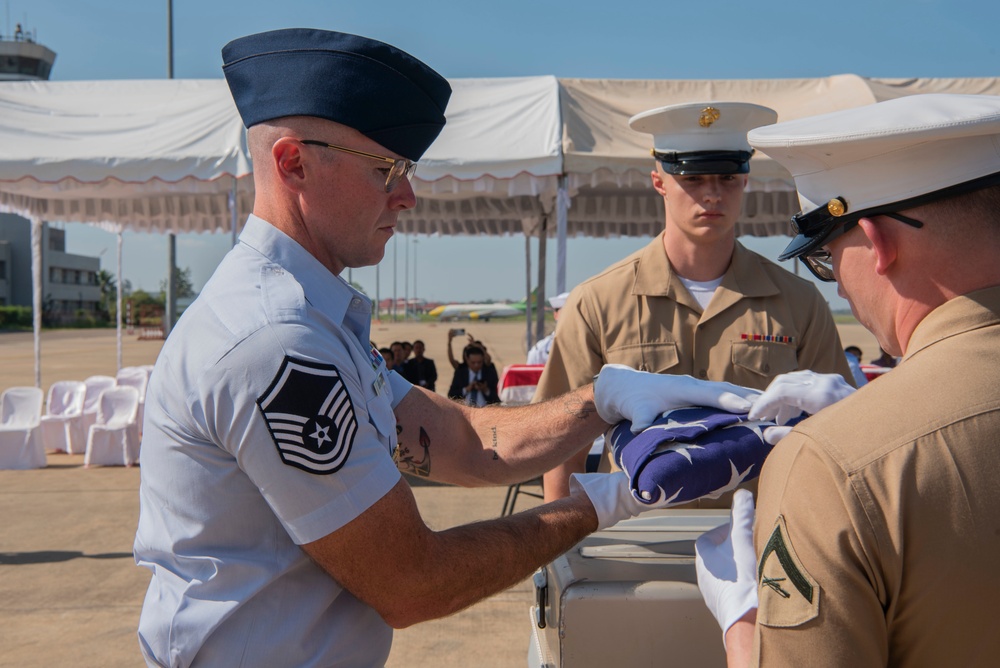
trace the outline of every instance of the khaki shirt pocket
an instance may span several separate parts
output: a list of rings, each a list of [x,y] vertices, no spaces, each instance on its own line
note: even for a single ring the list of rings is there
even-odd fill
[[[798,369],[797,351],[793,345],[782,343],[759,341],[738,341],[732,345],[732,363],[737,370],[744,370],[756,375],[771,378],[777,375],[794,371]]]
[[[607,350],[606,355],[607,363],[620,364],[633,368],[658,373],[665,373],[678,366],[680,360],[676,343],[671,342],[653,343],[634,344],[615,347]]]

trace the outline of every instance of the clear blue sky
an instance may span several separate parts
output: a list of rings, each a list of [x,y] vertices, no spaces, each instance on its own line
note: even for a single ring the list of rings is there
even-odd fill
[[[221,47],[234,37],[279,27],[314,27],[352,32],[383,40],[407,50],[451,78],[552,74],[559,77],[704,79],[809,77],[848,73],[878,77],[956,76],[1000,76],[996,31],[1000,21],[1000,4],[994,0],[842,0],[836,3],[798,0],[722,0],[694,2],[627,3],[590,0],[570,2],[511,0],[496,2],[425,0],[284,0],[173,0],[175,78],[221,78]],[[38,40],[58,53],[52,80],[165,78],[167,71],[167,1],[87,0],[5,0],[4,32],[9,35],[17,21],[36,31]],[[405,250],[409,246],[409,294],[413,294],[414,268],[419,295],[429,300],[518,299],[524,296],[524,238],[419,237],[416,245],[402,235],[390,243],[379,271],[382,297],[392,296],[394,247],[398,247],[396,290],[403,297]],[[123,276],[135,286],[154,291],[165,276],[167,260],[165,236],[126,233]],[[637,239],[601,241],[578,239],[569,241],[567,283],[571,286],[647,242]],[[229,235],[182,235],[178,237],[177,265],[191,268],[195,288],[200,288],[230,245]],[[114,273],[115,237],[78,223],[66,225],[68,252],[102,256],[102,266]],[[375,268],[353,270],[352,279],[375,297]],[[784,242],[776,239],[749,241],[748,245],[773,258]],[[828,288],[824,293],[836,309],[846,305]],[[547,288],[554,291],[554,268]]]

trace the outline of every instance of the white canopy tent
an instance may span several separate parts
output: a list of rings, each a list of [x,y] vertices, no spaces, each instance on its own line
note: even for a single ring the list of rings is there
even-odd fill
[[[544,297],[545,255],[544,246],[546,235],[538,233],[554,210],[562,166],[558,80],[553,76],[538,77],[452,80],[453,94],[447,110],[447,123],[441,134],[421,159],[413,183],[418,199],[416,207],[399,215],[399,228],[405,233],[490,235],[525,234],[526,296],[532,293],[530,239],[539,236],[539,304]],[[531,342],[532,303],[528,299],[527,336]]]
[[[121,273],[121,232],[125,229],[164,232],[226,231],[235,229],[234,222],[252,208],[251,170],[243,127],[223,80],[163,80],[151,81],[17,82],[0,84],[0,211],[19,214],[31,220],[36,384],[41,385],[40,346],[41,306],[41,222],[88,222],[118,234],[118,277]],[[121,321],[118,317],[118,366],[121,367]],[[118,280],[118,310],[121,314],[121,284]]]
[[[776,109],[779,122],[865,105],[905,95],[936,92],[1000,95],[1000,78],[916,79],[875,79],[849,74],[803,79],[718,80],[640,80],[560,79],[560,105],[563,122],[562,148],[565,195],[560,197],[559,260],[557,271],[557,292],[565,291],[565,240],[567,236],[655,236],[663,226],[663,202],[651,188],[649,174],[654,165],[649,153],[650,137],[630,130],[627,119],[639,112],[665,105],[711,100],[752,102]],[[790,233],[789,219],[799,208],[791,176],[770,158],[761,154],[752,158],[750,178],[736,235],[769,236]]]
[[[595,80],[542,77],[454,80],[446,128],[422,159],[413,183],[419,204],[400,216],[400,232],[433,234],[525,234],[530,277],[530,237],[539,237],[539,289],[544,290],[545,239],[559,238],[557,290],[565,291],[565,244],[568,236],[654,236],[663,224],[663,204],[649,185],[648,138],[627,128],[628,117],[646,109],[680,102],[706,100],[748,101],[773,107],[783,121],[927,91],[1000,94],[1000,79],[868,79],[850,74],[816,79],[688,81],[682,80]],[[0,84],[0,211],[16,213],[32,219],[36,377],[40,385],[40,222],[88,222],[119,234],[119,278],[122,229],[175,233],[230,230],[234,235],[253,204],[251,169],[243,127],[224,80],[21,82]],[[752,160],[751,176],[738,233],[760,236],[788,233],[788,218],[799,208],[790,176],[763,155]]]

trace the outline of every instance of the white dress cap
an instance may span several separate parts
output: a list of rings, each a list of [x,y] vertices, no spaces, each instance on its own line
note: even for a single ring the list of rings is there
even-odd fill
[[[548,298],[548,301],[551,307],[557,310],[563,308],[567,299],[569,295],[569,292],[563,292],[556,296]]]
[[[746,137],[748,130],[777,122],[777,112],[769,108],[755,104],[736,102],[704,102],[671,105],[649,110],[633,116],[629,122],[630,128],[636,131],[653,135],[653,149],[659,153],[707,151],[752,151]]]
[[[803,212],[810,212],[838,198],[843,200],[842,210],[830,211],[836,216],[847,215],[870,208],[899,202],[1000,172],[1000,96],[929,94],[904,97],[871,105],[786,122],[750,131],[749,143],[784,166],[793,175]]]

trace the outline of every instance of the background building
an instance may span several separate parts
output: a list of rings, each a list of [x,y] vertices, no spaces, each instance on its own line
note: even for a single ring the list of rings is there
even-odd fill
[[[101,295],[97,277],[100,267],[100,258],[70,254],[65,251],[65,230],[42,224],[42,283],[41,290],[44,315],[53,324],[64,324],[83,317],[94,317],[97,313]],[[32,297],[30,221],[11,214],[0,214],[0,306],[32,306]]]

